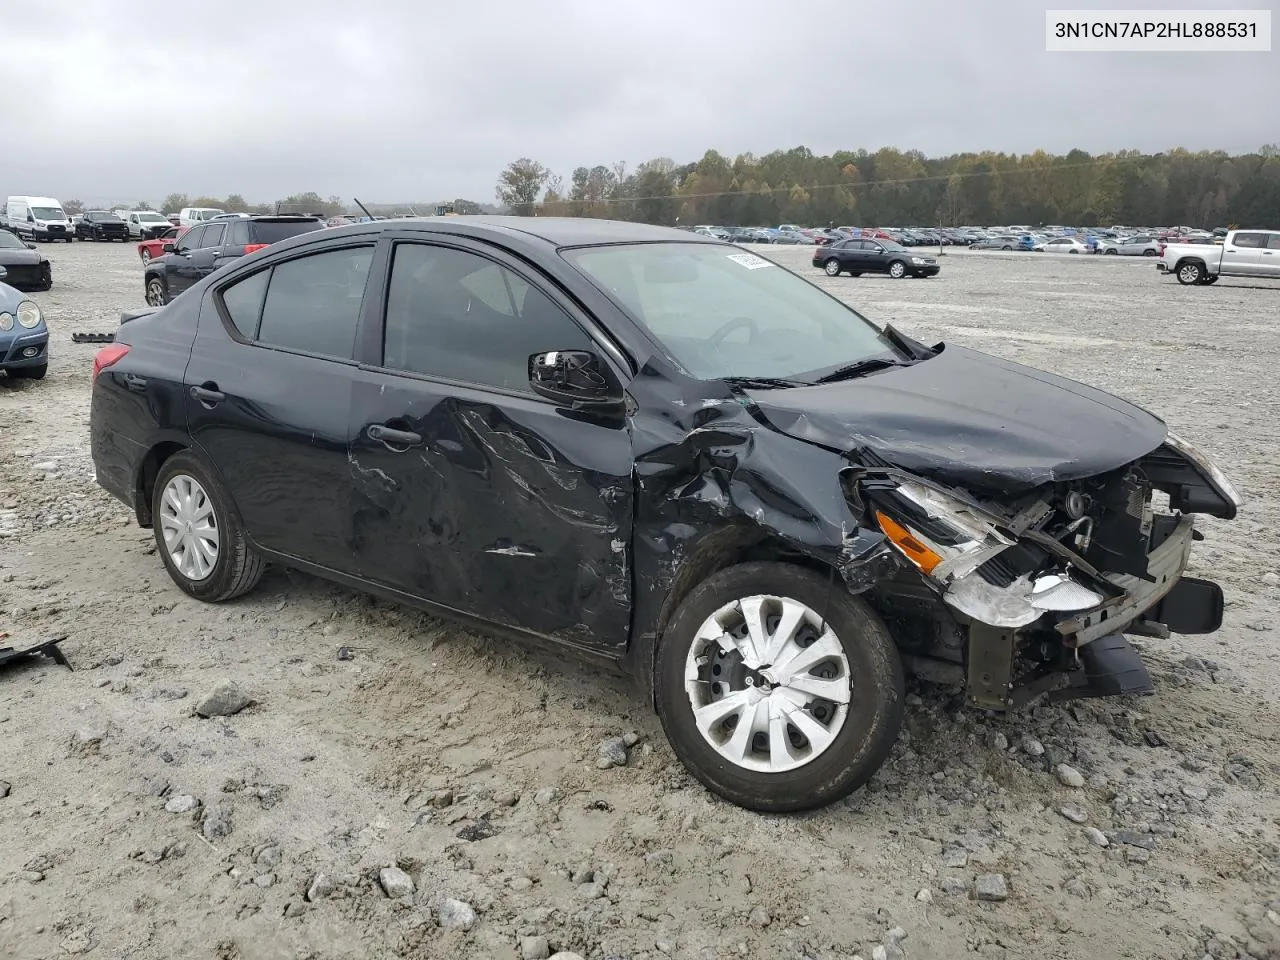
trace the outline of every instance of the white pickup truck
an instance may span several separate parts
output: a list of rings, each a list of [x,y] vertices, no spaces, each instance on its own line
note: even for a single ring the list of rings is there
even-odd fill
[[[1232,230],[1227,233],[1221,244],[1187,244],[1171,243],[1163,246],[1156,267],[1159,272],[1173,274],[1180,283],[1187,285],[1215,283],[1220,277],[1236,277],[1280,280],[1280,230]]]

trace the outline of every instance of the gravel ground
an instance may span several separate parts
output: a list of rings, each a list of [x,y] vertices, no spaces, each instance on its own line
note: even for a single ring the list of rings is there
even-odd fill
[[[811,816],[756,816],[715,800],[681,771],[651,714],[626,683],[565,658],[518,649],[300,575],[272,571],[253,595],[222,607],[200,606],[169,583],[147,533],[93,484],[87,437],[90,346],[70,343],[71,331],[113,331],[119,308],[142,304],[141,272],[133,245],[51,247],[56,287],[39,298],[54,334],[52,369],[43,383],[0,381],[0,628],[20,643],[61,634],[74,672],[40,659],[0,670],[0,956],[24,960],[86,953],[111,958],[537,958],[568,950],[587,958],[1062,958],[1280,957],[1280,733],[1275,706],[1280,660],[1275,643],[1280,507],[1277,434],[1280,286],[1224,281],[1211,288],[1181,288],[1144,261],[951,252],[936,280],[825,279],[798,249],[764,250],[867,312],[929,342],[944,338],[1081,379],[1143,403],[1220,459],[1250,501],[1235,523],[1207,522],[1192,567],[1224,584],[1228,622],[1217,635],[1142,642],[1160,690],[1153,698],[1040,706],[1003,718],[962,709],[955,690],[914,685],[904,731],[890,761],[865,791]],[[626,765],[598,769],[601,743],[626,736]]]

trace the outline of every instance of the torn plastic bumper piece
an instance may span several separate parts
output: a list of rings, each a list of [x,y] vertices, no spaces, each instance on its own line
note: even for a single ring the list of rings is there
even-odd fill
[[[1066,687],[1049,692],[1048,697],[1051,701],[1130,695],[1149,695],[1155,692],[1149,672],[1141,658],[1121,633],[1104,635],[1084,647],[1079,651],[1083,669],[1070,674],[1070,682]]]
[[[49,657],[57,663],[70,669],[70,664],[58,645],[68,637],[65,633],[27,647],[0,647],[0,665],[22,658],[41,654]],[[6,634],[0,634],[0,639],[5,638]]]

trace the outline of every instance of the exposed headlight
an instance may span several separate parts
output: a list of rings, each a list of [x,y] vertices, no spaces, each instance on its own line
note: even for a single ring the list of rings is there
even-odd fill
[[[0,312],[0,331],[8,331],[13,329],[13,316],[7,312]]]
[[[24,300],[19,305],[16,314],[18,323],[23,327],[30,329],[40,324],[43,318],[40,310],[38,306],[34,301]]]
[[[992,518],[954,498],[923,484],[906,481],[893,491],[906,502],[900,514],[893,515],[878,506],[874,512],[880,528],[901,553],[924,573],[943,582],[966,576],[1015,542],[998,531]]]
[[[1166,444],[1181,453],[1194,464],[1203,470],[1224,495],[1232,501],[1237,509],[1243,506],[1243,499],[1239,492],[1208,455],[1193,445],[1169,431],[1166,437]]]
[[[925,262],[923,258],[919,257],[913,257],[911,259],[911,263],[919,265]]]

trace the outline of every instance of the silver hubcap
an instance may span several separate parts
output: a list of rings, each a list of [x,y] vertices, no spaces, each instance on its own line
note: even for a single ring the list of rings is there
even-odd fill
[[[1198,268],[1194,266],[1184,266],[1180,272],[1180,279],[1188,283],[1193,282],[1198,279],[1199,273]]]
[[[840,270],[838,262],[834,261],[831,261],[826,264],[825,272],[831,276],[837,276]]]
[[[165,546],[174,565],[183,576],[192,581],[201,581],[210,575],[217,561],[219,548],[219,529],[211,500],[199,482],[190,476],[179,474],[170,479],[164,489],[161,500],[160,521]]]
[[[708,618],[697,632],[686,661],[685,686],[697,727],[707,743],[731,764],[753,771],[775,773],[796,769],[814,760],[830,747],[846,722],[851,695],[851,670],[842,646],[828,624],[810,608],[792,598],[758,595],[727,603]]]
[[[162,285],[159,281],[152,281],[148,286],[148,292],[147,301],[150,306],[164,306],[164,293]]]
[[[894,263],[890,269],[890,275],[895,278],[901,278],[905,272],[905,267],[899,263]]]

